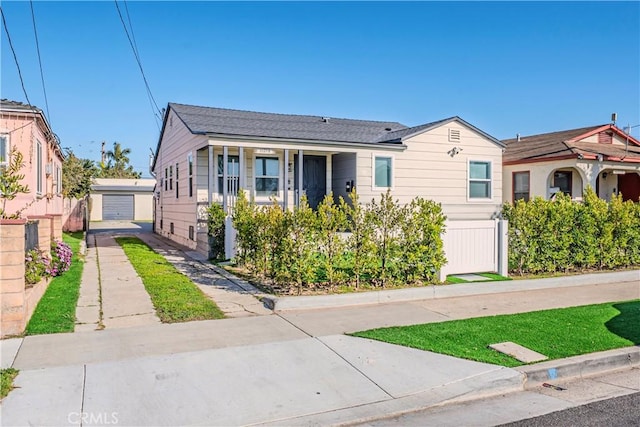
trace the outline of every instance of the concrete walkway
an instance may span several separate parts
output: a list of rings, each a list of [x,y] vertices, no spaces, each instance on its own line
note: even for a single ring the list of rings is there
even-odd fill
[[[90,233],[88,236],[86,261],[81,282],[80,295],[76,312],[76,331],[95,330],[155,324],[160,322],[149,296],[140,277],[136,273],[120,245],[115,240],[113,235],[104,233]]]

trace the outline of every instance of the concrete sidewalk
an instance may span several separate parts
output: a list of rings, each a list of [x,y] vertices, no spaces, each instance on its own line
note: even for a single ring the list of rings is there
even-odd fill
[[[424,323],[640,298],[640,284],[633,272],[619,273],[608,283],[591,283],[572,278],[555,286],[509,289],[521,282],[495,282],[462,287],[449,297],[352,306],[271,312],[255,305],[257,291],[200,261],[183,249],[145,232],[138,235],[187,274],[219,274],[214,284],[199,283],[238,299],[227,307],[237,318],[172,324],[154,323],[124,328],[110,328],[100,331],[34,336],[0,342],[3,365],[20,369],[15,388],[2,403],[2,425],[78,425],[85,416],[83,424],[154,425],[236,425],[259,424],[284,425],[324,425],[357,422],[523,389],[527,375],[539,379],[550,373],[586,373],[590,368],[604,368],[608,359],[623,363],[640,360],[640,348],[623,349],[611,354],[589,355],[575,361],[553,361],[532,370],[504,368],[339,334],[378,327]],[[99,254],[114,236],[96,232]],[[110,274],[122,265],[112,257]],[[125,226],[117,233],[132,234]]]

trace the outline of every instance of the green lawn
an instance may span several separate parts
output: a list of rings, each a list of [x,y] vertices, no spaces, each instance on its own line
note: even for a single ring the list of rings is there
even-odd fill
[[[25,330],[25,335],[45,334],[65,332],[73,332],[75,323],[75,314],[84,263],[83,259],[79,254],[79,249],[83,236],[83,232],[63,233],[63,240],[70,245],[73,254],[70,269],[59,276],[53,278],[46,291],[37,306]]]
[[[12,368],[5,369],[0,369],[0,399],[2,399],[7,396],[7,395],[13,388],[13,380],[17,375],[19,371]]]
[[[640,344],[640,300],[625,302],[611,303],[541,311],[511,315],[504,315],[400,327],[384,328],[354,333],[352,335],[411,347],[478,361],[512,367],[522,365],[519,361],[489,348],[490,344],[511,341],[555,359],[624,347]]]
[[[184,275],[178,271],[162,256],[153,251],[150,247],[136,237],[119,237],[115,240],[120,244],[138,274],[141,278],[161,321],[167,323],[224,318],[223,314],[213,301],[206,297],[199,288]]]
[[[499,275],[495,273],[478,273],[477,275],[481,276],[486,278],[486,280],[473,281],[475,282],[502,281],[508,281],[512,280],[512,278]],[[449,275],[446,279],[446,283],[452,284],[463,283],[473,283],[473,282],[459,278],[454,275]]]

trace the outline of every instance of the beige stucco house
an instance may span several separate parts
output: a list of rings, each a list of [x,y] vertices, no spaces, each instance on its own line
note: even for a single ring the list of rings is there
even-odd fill
[[[140,221],[151,221],[153,217],[153,210],[154,204],[153,195],[156,179],[118,179],[96,178],[91,186],[90,199],[90,221],[115,220]]]
[[[242,188],[258,203],[268,203],[273,196],[286,209],[296,205],[301,194],[305,193],[311,206],[315,207],[326,194],[345,197],[352,188],[356,189],[362,201],[369,201],[390,189],[394,197],[404,204],[417,196],[440,202],[449,220],[491,219],[499,212],[502,202],[502,143],[459,117],[453,117],[413,127],[394,122],[342,119],[329,117],[263,113],[186,105],[170,103],[167,108],[152,168],[157,179],[155,215],[155,232],[206,254],[208,249],[205,219],[201,212],[209,203],[218,202],[229,212],[237,191]]]
[[[563,192],[580,201],[586,188],[590,186],[602,198],[608,200],[615,194],[621,193],[624,200],[632,200],[637,202],[640,198],[640,142],[613,124],[606,124],[576,129],[515,138],[503,141],[506,145],[503,161],[503,200],[507,202],[539,196],[548,199],[558,192]]]

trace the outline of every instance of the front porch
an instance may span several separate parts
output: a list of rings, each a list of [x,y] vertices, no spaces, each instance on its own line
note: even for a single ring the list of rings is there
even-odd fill
[[[345,198],[355,186],[357,177],[355,151],[338,151],[319,148],[309,149],[272,148],[210,144],[197,150],[195,158],[195,167],[189,171],[189,180],[193,179],[198,208],[197,221],[197,249],[205,254],[208,250],[207,221],[205,209],[213,203],[221,204],[226,214],[230,217],[240,190],[243,190],[247,197],[259,205],[277,203],[284,209],[292,209],[300,204],[302,195],[306,196],[308,204],[314,209],[320,204],[326,195],[333,193],[336,200],[341,196]],[[232,236],[228,236],[228,241],[233,241]]]

